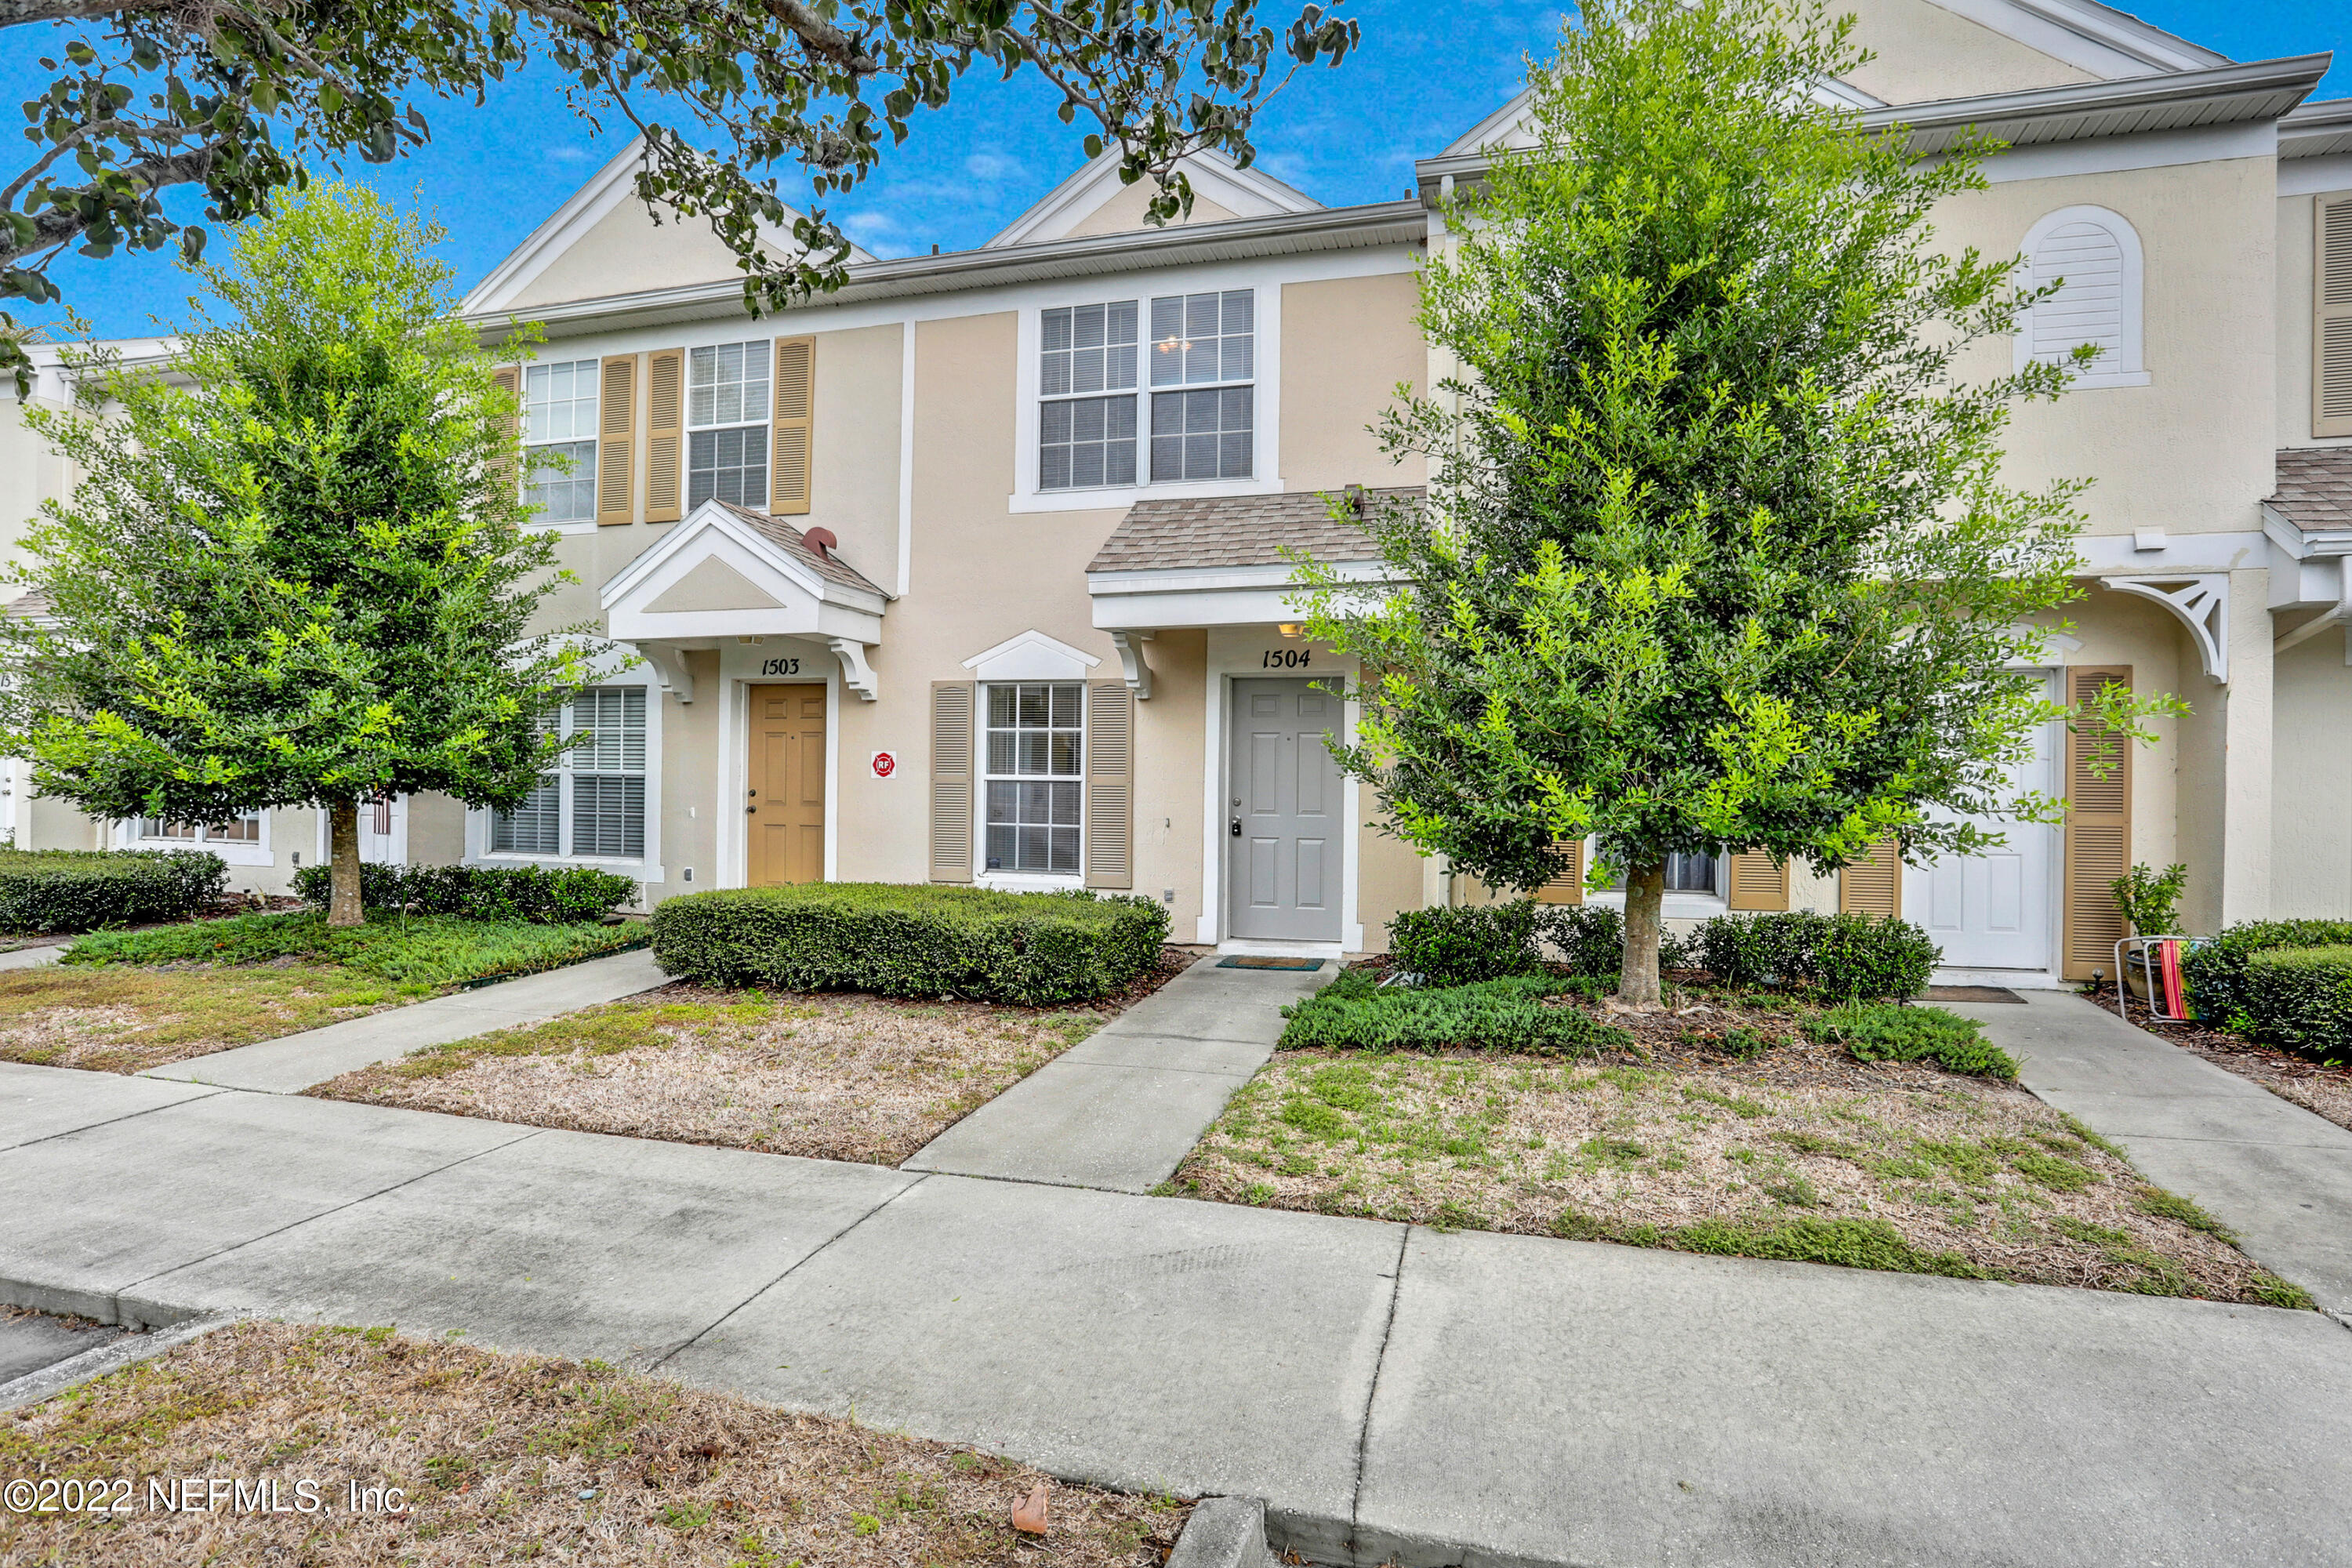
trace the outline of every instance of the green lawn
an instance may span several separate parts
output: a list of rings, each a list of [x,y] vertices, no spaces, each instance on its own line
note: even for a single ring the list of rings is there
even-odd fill
[[[75,941],[61,958],[65,965],[243,965],[292,960],[335,966],[388,983],[400,995],[414,996],[471,981],[524,974],[645,944],[645,927],[635,924],[551,924],[469,920],[455,916],[373,915],[363,926],[333,930],[318,912],[253,914],[131,932],[98,932]]]

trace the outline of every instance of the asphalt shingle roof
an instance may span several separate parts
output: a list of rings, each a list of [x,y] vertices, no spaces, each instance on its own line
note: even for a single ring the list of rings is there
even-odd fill
[[[879,595],[886,592],[840,560],[836,554],[819,551],[806,543],[802,532],[775,516],[720,500],[720,504],[763,536],[829,580]]]
[[[2276,453],[2277,490],[2266,502],[2272,509],[2307,532],[2352,530],[2352,447],[2286,448]]]
[[[1136,503],[1088,565],[1089,573],[1165,568],[1244,566],[1283,564],[1282,547],[1303,549],[1324,562],[1359,562],[1378,559],[1366,533],[1352,522],[1333,518],[1323,493],[1301,491],[1264,495],[1187,500],[1149,500]],[[1421,498],[1424,492],[1419,486],[1368,489],[1370,503]]]

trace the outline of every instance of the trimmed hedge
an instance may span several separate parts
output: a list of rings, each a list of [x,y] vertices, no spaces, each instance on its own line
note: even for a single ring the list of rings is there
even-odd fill
[[[0,930],[39,932],[86,931],[109,926],[189,920],[210,910],[220,898],[227,869],[220,857],[206,851],[26,851],[0,849]]]
[[[400,866],[362,862],[361,877],[362,909],[457,917],[479,921],[520,921],[558,925],[596,921],[635,897],[637,884],[631,879],[593,868],[576,867],[551,870],[538,867]],[[315,908],[326,910],[331,895],[331,868],[324,865],[302,868],[294,876],[295,893]]]
[[[1463,985],[1509,975],[1541,973],[1547,967],[1548,951],[1557,952],[1569,973],[1578,975],[1613,976],[1621,967],[1623,934],[1622,918],[1615,908],[1600,905],[1551,906],[1520,900],[1483,905],[1443,906],[1404,911],[1389,921],[1391,965],[1433,986]],[[1661,963],[1671,968],[1678,953],[1662,948]]]
[[[2352,1058],[2352,944],[2273,949],[2254,953],[2245,967],[2245,1014],[2254,1038],[2309,1053],[2328,1060]]]
[[[2213,939],[2189,944],[2181,963],[2191,1014],[2200,1022],[2235,1029],[2241,1017],[2251,1017],[2248,969],[2256,953],[2281,949],[2300,949],[2352,944],[2352,921],[2317,919],[2245,922],[2227,928]]]
[[[1116,992],[1153,971],[1169,929],[1166,910],[1151,899],[1085,893],[1012,893],[982,889],[877,883],[817,884],[711,891],[672,899],[657,907],[651,921],[654,955],[667,973],[705,984],[803,991],[851,989],[904,997],[967,999],[1034,1005],[1085,1001]]]
[[[1455,986],[1431,988],[1380,987],[1363,973],[1350,970],[1314,994],[1283,1010],[1286,1022],[1280,1048],[1381,1051],[1431,1051],[1457,1047],[1549,1056],[1633,1047],[1631,1032],[1601,1022],[1576,1006],[1544,1006],[1543,999],[1560,991],[1558,984],[1543,976],[1516,975]]]
[[[1694,940],[1698,963],[1719,981],[1731,985],[1767,985],[1842,998],[1902,998],[1916,994],[1925,987],[1941,952],[1921,928],[1898,919],[1878,919],[1865,915],[1791,911],[1714,917],[1703,924]]]

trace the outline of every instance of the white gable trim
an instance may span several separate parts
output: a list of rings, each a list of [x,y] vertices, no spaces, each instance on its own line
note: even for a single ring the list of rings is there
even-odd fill
[[[2105,79],[2210,68],[2234,63],[2228,58],[2093,0],[1931,0],[1937,5],[2047,56]]]
[[[716,501],[708,501],[606,582],[599,594],[611,637],[627,641],[743,636],[817,636],[868,644],[879,643],[886,600],[877,593],[835,582],[801,562]],[[772,607],[721,610],[655,610],[650,606],[706,561],[722,562],[776,602]]]
[[[981,681],[1042,680],[1081,680],[1102,660],[1033,628],[962,662]]]
[[[1529,109],[1531,93],[1524,88],[1442,151],[1440,158],[1478,153],[1495,145],[1520,149],[1532,144],[1528,138],[1517,134]],[[1819,102],[1844,108],[1866,110],[1885,107],[1883,100],[1845,81],[1824,77],[1816,81],[1811,95]]]
[[[460,314],[493,313],[508,309],[519,295],[625,201],[636,200],[635,179],[645,142],[639,136],[593,175],[463,299],[459,307]],[[786,254],[795,248],[790,228],[761,221],[755,226],[761,244],[772,250]],[[876,258],[853,244],[848,261],[869,264]],[[665,221],[682,222],[686,219],[672,213]]]
[[[1089,161],[982,246],[983,249],[1059,239],[1126,187],[1118,178],[1122,155],[1115,146]],[[1182,158],[1179,165],[1196,193],[1244,218],[1322,210],[1322,204],[1256,169],[1243,169],[1221,153],[1204,152]]]

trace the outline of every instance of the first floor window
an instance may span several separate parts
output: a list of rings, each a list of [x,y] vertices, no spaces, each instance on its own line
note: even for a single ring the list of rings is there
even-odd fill
[[[1664,869],[1664,890],[1669,893],[1687,893],[1721,896],[1720,862],[1717,857],[1691,854],[1669,853]],[[1625,884],[1624,873],[1620,869],[1606,886],[1622,891]]]
[[[527,465],[525,500],[538,510],[535,521],[552,522],[593,521],[595,514],[595,467],[599,399],[598,361],[591,360],[529,365],[525,387],[524,428]]]
[[[137,823],[137,836],[143,839],[159,839],[189,842],[229,842],[259,843],[261,835],[261,817],[259,813],[248,813],[221,824],[199,824],[154,818],[140,818]]]
[[[586,740],[561,757],[556,771],[542,775],[537,788],[516,808],[494,813],[490,832],[490,853],[642,859],[645,856],[647,761],[646,688],[632,686],[593,688],[578,692],[558,716],[545,716],[541,728]]]
[[[1079,873],[1082,811],[1083,687],[1076,683],[1003,683],[987,687],[985,859],[987,869],[1073,875]]]

